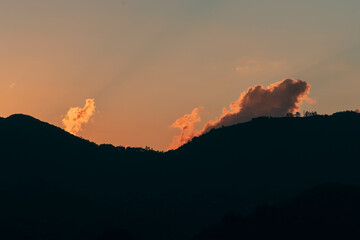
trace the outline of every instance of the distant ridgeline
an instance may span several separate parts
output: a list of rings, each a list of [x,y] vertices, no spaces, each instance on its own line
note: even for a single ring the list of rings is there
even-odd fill
[[[0,118],[0,235],[0,239],[137,239],[178,240],[189,239],[216,222],[220,223],[219,234],[238,234],[237,229],[252,229],[267,211],[253,212],[259,205],[277,203],[324,183],[360,184],[360,157],[359,152],[360,138],[360,114],[349,111],[334,114],[330,116],[313,114],[302,117],[290,115],[282,118],[259,117],[248,122],[212,130],[194,139],[176,150],[158,153],[150,148],[127,148],[96,144],[70,134],[59,128],[26,115],[13,115],[7,118]],[[226,213],[236,213],[232,227],[220,221]],[[213,239],[204,237],[209,232],[203,231],[196,239]],[[279,216],[271,213],[269,219]],[[243,239],[239,238],[212,238],[217,239]],[[241,214],[245,220],[237,219]],[[291,216],[292,212],[283,215]],[[347,212],[337,209],[341,213]]]
[[[285,201],[270,206],[266,204],[258,207],[253,213],[247,216],[243,216],[240,214],[228,214],[223,217],[222,221],[206,229],[196,236],[193,240],[222,240],[245,239],[256,239],[301,240],[308,239],[312,240],[325,239],[357,239],[360,233],[360,187],[352,185],[330,184],[324,184],[302,193],[297,196]]]

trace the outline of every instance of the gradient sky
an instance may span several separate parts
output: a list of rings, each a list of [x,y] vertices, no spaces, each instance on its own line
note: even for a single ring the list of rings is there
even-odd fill
[[[303,79],[312,85],[310,97],[316,99],[316,104],[304,104],[301,109],[329,113],[341,110],[351,110],[360,108],[360,0],[267,0],[100,0],[0,0],[0,116],[6,117],[14,113],[24,113],[62,127],[61,121],[70,107],[83,107],[87,98],[95,98],[96,111],[92,121],[85,126],[81,136],[97,143],[111,143],[115,145],[150,146],[156,149],[166,149],[180,130],[169,128],[175,120],[197,107],[202,106],[201,115],[203,121],[214,120],[221,115],[221,109],[237,99],[248,87],[260,84],[265,86],[286,78]]]

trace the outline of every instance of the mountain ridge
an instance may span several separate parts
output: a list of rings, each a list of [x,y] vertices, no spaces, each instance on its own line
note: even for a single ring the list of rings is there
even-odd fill
[[[306,121],[309,119],[336,119],[341,118],[342,120],[347,119],[353,120],[356,119],[360,119],[360,113],[353,111],[343,111],[341,112],[337,112],[330,115],[320,115],[305,117],[272,117],[262,116],[254,118],[249,121],[228,126],[224,126],[221,128],[214,128],[200,136],[196,136],[188,142],[182,146],[177,149],[173,150],[169,150],[169,152],[180,150],[187,147],[200,139],[205,137],[210,136],[216,131],[231,131],[242,126],[261,122],[263,123],[269,121]],[[75,137],[100,146],[103,145],[111,146],[121,148],[124,146],[115,146],[111,144],[97,144],[91,141],[92,140],[85,139],[79,136],[74,135],[57,126],[40,120],[30,115],[18,113],[17,114],[13,114],[6,117],[0,117],[0,120],[10,121],[10,125],[11,124],[17,123],[23,126],[27,126],[32,123],[39,126],[41,123],[43,127],[53,127],[60,131],[58,132],[66,133],[67,135]],[[139,149],[148,150],[153,148],[129,147],[127,148],[134,149]],[[163,152],[161,151],[155,151],[158,152]]]
[[[6,208],[0,208],[0,216],[11,217],[16,205],[7,205],[12,202],[21,202],[25,199],[34,199],[33,206],[39,213],[37,217],[19,214],[15,220],[40,231],[44,228],[57,229],[62,226],[62,233],[69,236],[86,235],[85,231],[96,226],[94,236],[111,230],[100,224],[101,218],[98,209],[107,209],[112,220],[119,228],[129,230],[135,239],[179,240],[188,239],[203,228],[219,221],[227,212],[238,212],[242,214],[250,214],[259,205],[265,203],[272,204],[320,184],[328,182],[337,182],[347,184],[360,184],[358,172],[360,168],[360,157],[358,153],[360,130],[360,114],[352,112],[345,112],[326,116],[316,116],[301,118],[256,118],[249,122],[214,130],[194,139],[177,150],[166,152],[157,152],[150,149],[115,147],[111,145],[99,145],[72,135],[59,128],[44,123],[31,117],[16,115],[7,120],[0,119],[0,146],[2,154],[0,165],[0,192],[5,196],[11,196],[6,203],[0,201]],[[58,216],[65,225],[44,221],[51,216],[59,214],[55,210],[43,208],[49,204],[54,206],[64,204],[54,198],[50,190],[55,189],[57,194],[66,196],[68,206],[76,217],[70,221],[73,226],[80,224],[85,227],[77,230],[65,223],[66,215]],[[78,213],[76,198],[89,203]],[[95,217],[86,220],[80,215],[87,210],[94,213]],[[22,131],[28,125],[20,123],[23,118],[31,125],[29,131]],[[21,198],[16,192],[22,193],[28,197]],[[60,233],[55,239],[64,239]]]

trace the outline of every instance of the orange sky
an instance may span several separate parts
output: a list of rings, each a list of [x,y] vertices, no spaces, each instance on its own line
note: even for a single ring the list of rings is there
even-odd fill
[[[358,109],[360,104],[360,80],[360,57],[360,2],[348,0],[292,1],[279,0],[258,2],[249,0],[230,1],[199,0],[167,1],[160,0],[148,1],[143,0],[121,1],[106,0],[102,1],[89,0],[69,1],[21,0],[17,1],[5,0],[0,2],[0,116],[5,117],[14,113],[24,113],[62,127],[62,120],[71,107],[83,107],[86,99],[95,99],[96,111],[79,135],[98,143],[111,143],[115,145],[150,146],[156,149],[167,149],[180,130],[170,127],[175,120],[200,106],[202,122],[194,125],[196,130],[202,129],[202,123],[217,119],[221,115],[222,109],[237,99],[243,91],[258,84],[265,86],[286,78],[302,79],[311,84],[311,96],[317,103],[303,105],[303,109],[327,113],[349,109]]]

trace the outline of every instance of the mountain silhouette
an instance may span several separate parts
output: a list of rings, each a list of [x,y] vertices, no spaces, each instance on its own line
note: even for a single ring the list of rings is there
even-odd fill
[[[194,240],[205,240],[262,239],[349,239],[358,239],[360,232],[360,186],[333,184],[326,184],[307,191],[279,204],[259,206],[254,213],[247,216],[232,214],[226,215],[220,223],[216,224],[200,233]]]
[[[245,123],[213,130],[196,138],[174,151],[158,152],[150,149],[117,147],[107,144],[99,145],[70,134],[62,129],[28,116],[19,114],[0,119],[0,144],[1,148],[0,173],[0,208],[0,234],[15,232],[20,235],[12,238],[7,235],[1,239],[103,239],[110,236],[127,239],[189,239],[207,226],[220,221],[224,214],[234,212],[244,215],[251,214],[258,205],[276,203],[323,183],[332,182],[347,184],[360,184],[360,159],[358,151],[360,131],[360,114],[348,111],[330,115],[316,115],[308,117],[289,117],[279,118],[261,117]]]

